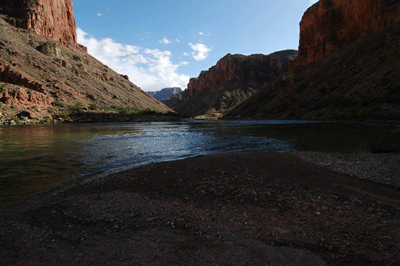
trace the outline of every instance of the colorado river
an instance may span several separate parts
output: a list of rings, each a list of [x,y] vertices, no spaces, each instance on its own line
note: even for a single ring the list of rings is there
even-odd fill
[[[345,152],[368,149],[371,142],[385,136],[393,143],[400,142],[399,126],[395,124],[358,123],[297,121],[187,121],[181,122],[119,123],[91,124],[34,125],[28,126],[0,127],[0,204],[17,201],[47,190],[74,179],[98,175],[104,175],[151,163],[174,160],[203,155],[232,151],[255,150],[283,152],[298,150],[336,150]]]

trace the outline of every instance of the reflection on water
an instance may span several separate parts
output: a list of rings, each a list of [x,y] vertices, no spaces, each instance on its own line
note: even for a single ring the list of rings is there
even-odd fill
[[[14,127],[0,127],[0,203],[12,202],[49,189],[67,181],[80,177],[110,173],[154,162],[159,162],[215,153],[245,150],[259,150],[285,152],[296,149],[305,150],[329,150],[350,151],[368,148],[368,143],[374,138],[383,134],[388,134],[392,141],[400,144],[399,129],[396,124],[343,123],[299,121],[192,121],[185,122],[135,123],[42,125]]]

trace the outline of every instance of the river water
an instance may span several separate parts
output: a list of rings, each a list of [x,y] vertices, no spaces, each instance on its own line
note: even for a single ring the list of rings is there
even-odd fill
[[[368,150],[370,144],[384,136],[387,141],[400,144],[399,124],[378,123],[291,121],[273,121],[194,121],[172,122],[124,123],[43,125],[0,127],[0,204],[8,204],[48,190],[69,181],[92,176],[104,176],[108,174],[151,163],[174,160],[197,156],[231,151],[256,150],[284,152],[296,150],[320,150],[348,152],[360,150]]]

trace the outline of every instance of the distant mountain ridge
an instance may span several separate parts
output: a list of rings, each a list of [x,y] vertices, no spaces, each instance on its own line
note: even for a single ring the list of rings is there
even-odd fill
[[[148,94],[154,98],[160,101],[162,101],[171,98],[172,95],[182,92],[182,89],[179,87],[172,87],[170,88],[164,88],[159,91],[147,91]]]

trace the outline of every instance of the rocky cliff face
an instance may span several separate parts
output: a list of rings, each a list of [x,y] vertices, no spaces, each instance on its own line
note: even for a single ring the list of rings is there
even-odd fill
[[[7,124],[19,119],[9,120],[13,117],[26,118],[31,120],[26,123],[33,123],[45,121],[46,116],[48,121],[59,121],[77,110],[82,110],[77,117],[95,115],[96,121],[100,118],[104,121],[118,121],[115,113],[100,113],[101,108],[110,106],[131,107],[131,110],[148,109],[165,113],[172,110],[153,98],[129,81],[128,77],[117,73],[106,66],[80,49],[72,49],[48,38],[41,36],[30,30],[25,30],[14,27],[4,20],[5,15],[0,15],[0,124]],[[103,120],[103,114],[108,120]]]
[[[400,0],[321,0],[306,11],[300,24],[301,29],[299,53],[297,59],[292,62],[291,69],[280,78],[264,87],[260,92],[254,95],[225,115],[231,118],[240,117],[270,119],[311,119],[334,120],[400,120],[400,49]]]
[[[273,80],[287,71],[290,63],[298,52],[293,50],[289,50],[269,55],[256,54],[248,56],[240,55],[233,55],[229,54],[218,61],[216,65],[212,67],[207,71],[202,71],[198,78],[192,78],[183,94],[183,103],[175,109],[183,115],[190,116],[194,116],[203,115],[210,112],[223,112],[240,102],[251,95],[261,86],[266,82]]]
[[[274,82],[270,84],[229,112],[227,116],[231,118],[290,119],[344,120],[396,120],[400,122],[400,21],[380,31],[363,36],[347,46],[315,63],[299,66],[288,72]]]
[[[76,29],[76,25],[73,13],[73,5],[71,1],[72,0],[0,0],[0,13],[7,15],[6,21],[12,25],[21,28],[33,31],[38,34],[71,47],[80,47],[77,43]]]
[[[168,107],[172,109],[176,108],[178,106],[182,103],[183,93],[183,91],[181,91],[181,92],[173,94],[170,98],[160,101]]]
[[[292,64],[291,69],[298,66],[318,61],[350,44],[362,36],[383,29],[392,24],[400,20],[400,1],[394,0],[320,0],[306,11],[300,23],[300,41],[298,57]]]

